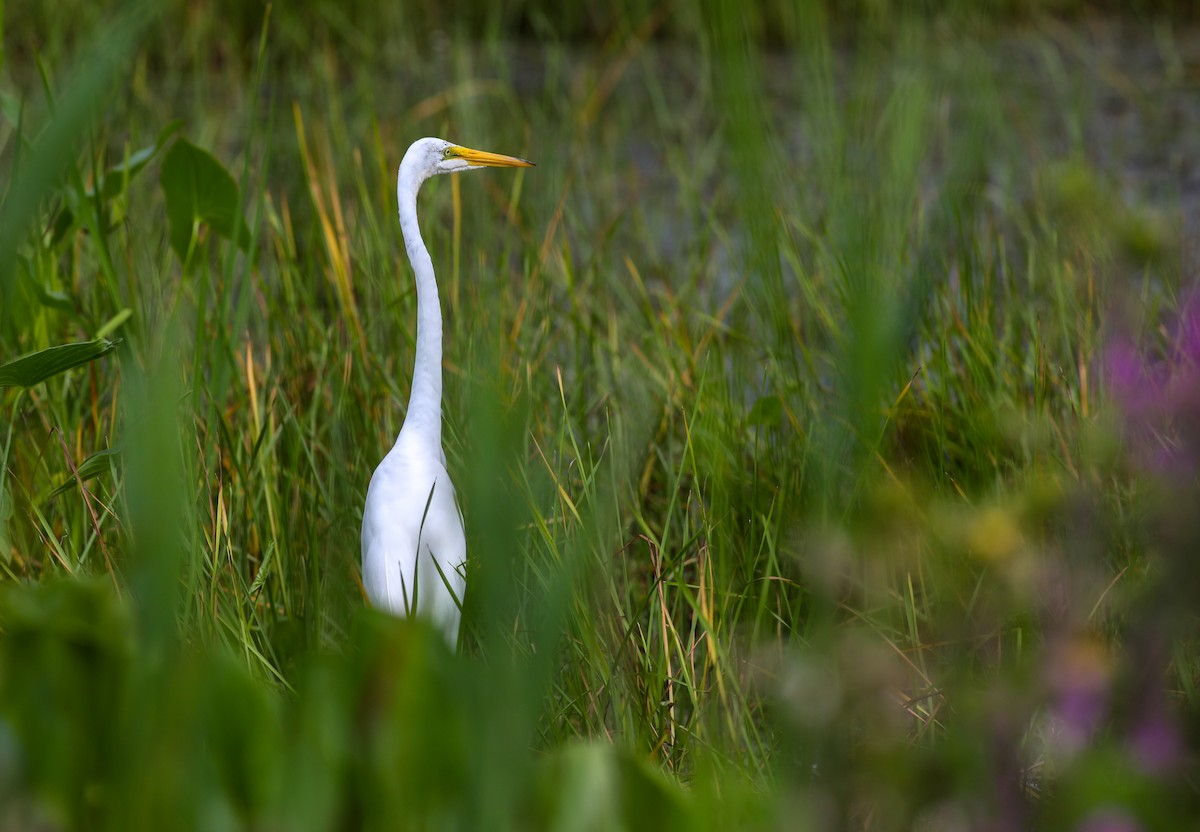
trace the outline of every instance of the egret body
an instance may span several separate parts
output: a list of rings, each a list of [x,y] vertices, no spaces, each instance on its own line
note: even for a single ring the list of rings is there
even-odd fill
[[[463,521],[447,469],[441,439],[442,366],[442,319],[432,261],[419,231],[415,200],[422,183],[433,175],[473,170],[485,167],[524,167],[532,164],[518,158],[465,148],[438,138],[423,138],[411,144],[400,165],[397,180],[399,219],[407,253],[415,275],[417,299],[416,354],[409,402],[404,421],[394,445],[374,471],[367,493],[361,536],[363,584],[371,604],[398,615],[418,615],[433,621],[445,634],[453,647],[457,642],[465,582],[464,569],[466,550]]]

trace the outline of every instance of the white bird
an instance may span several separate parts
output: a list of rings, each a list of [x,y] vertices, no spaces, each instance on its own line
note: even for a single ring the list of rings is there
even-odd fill
[[[464,569],[466,549],[463,521],[447,469],[441,440],[442,368],[442,319],[432,261],[419,231],[416,209],[417,192],[425,180],[437,174],[462,172],[487,167],[525,167],[533,164],[518,158],[465,148],[439,138],[423,138],[410,145],[399,167],[397,181],[399,219],[407,253],[415,275],[417,295],[416,354],[409,402],[400,434],[371,477],[365,504],[361,537],[363,585],[371,604],[397,615],[418,615],[430,620],[444,632],[453,649],[457,644],[465,580]]]

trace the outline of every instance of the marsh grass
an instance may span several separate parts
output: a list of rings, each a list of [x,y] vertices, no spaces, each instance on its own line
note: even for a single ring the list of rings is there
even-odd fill
[[[39,21],[45,88],[9,57],[0,149],[10,175],[4,207],[0,359],[102,334],[123,339],[117,353],[1,398],[0,564],[6,577],[0,624],[0,825],[76,828],[928,828],[942,819],[1069,828],[1112,797],[1077,797],[1129,767],[1104,744],[1065,757],[1038,740],[1056,693],[1043,668],[1064,650],[1120,669],[1122,640],[1155,573],[1139,508],[1140,479],[1122,459],[1100,378],[1107,315],[1125,301],[1149,342],[1177,302],[1172,235],[1091,167],[1078,130],[1092,103],[1067,82],[1033,111],[1007,81],[992,35],[958,39],[936,17],[867,17],[867,33],[844,49],[819,8],[762,4],[762,19],[720,0],[670,11],[627,3],[599,42],[569,40],[573,26],[525,11],[534,40],[510,40],[505,16],[419,38],[412,20],[320,3],[248,20],[193,3],[176,49],[165,40],[178,8],[75,64],[74,20]],[[461,656],[450,656],[427,630],[363,610],[357,538],[367,480],[401,425],[413,352],[415,297],[393,211],[394,168],[408,141],[427,133],[532,158],[537,169],[434,180],[421,193],[422,227],[439,275],[446,336],[445,448],[467,520],[470,586]],[[87,184],[155,139],[171,119],[232,171],[249,239],[239,245],[207,223],[183,257],[170,247],[158,158],[102,196]],[[1144,775],[1120,804],[1149,827],[1195,803],[1190,787]],[[1070,74],[1083,37],[1050,25],[1017,48]],[[1186,712],[1194,689],[1193,645],[1178,625],[1167,633]],[[790,53],[761,49],[763,19]]]

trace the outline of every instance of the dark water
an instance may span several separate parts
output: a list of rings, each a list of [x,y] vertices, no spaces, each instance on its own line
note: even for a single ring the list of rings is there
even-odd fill
[[[1080,127],[1081,144],[1089,162],[1113,180],[1126,202],[1153,206],[1179,224],[1185,256],[1185,275],[1194,272],[1198,250],[1195,243],[1200,205],[1200,27],[1100,22],[1070,28],[1057,28],[1050,33],[1071,74],[1070,79],[1082,101]]]
[[[1007,148],[996,148],[994,171],[1020,200],[1041,168],[1068,159],[1079,163],[1130,207],[1148,212],[1182,244],[1181,271],[1186,278],[1200,265],[1200,163],[1200,26],[1145,22],[1109,17],[1065,23],[1050,20],[958,38],[955,33],[937,29],[930,34],[928,50],[918,51],[925,80],[931,86],[930,107],[945,108],[947,124],[938,126],[939,113],[933,114],[934,130],[951,149],[955,139],[954,106],[978,92],[958,74],[963,65],[997,99]],[[618,126],[624,161],[651,185],[642,193],[667,250],[684,231],[666,195],[671,186],[666,159],[675,143],[700,145],[720,123],[720,112],[689,121],[696,129],[669,136],[652,121]],[[794,154],[800,174],[811,161],[812,125],[805,119],[805,62],[803,56],[778,52],[758,55],[755,63],[762,86],[746,92],[761,97],[777,141]],[[690,47],[652,42],[641,47],[614,87],[612,98],[625,105],[646,97],[646,73],[655,73],[654,84],[664,90],[668,105],[685,110],[697,99],[699,55]],[[599,77],[613,62],[613,52],[578,50],[566,61],[548,61],[541,46],[514,46],[511,77],[519,99],[533,99],[587,86],[580,76]],[[842,101],[853,97],[855,84],[878,83],[879,75],[899,72],[907,56],[886,57],[845,39],[833,47],[834,78]],[[938,154],[932,151],[928,174],[935,183],[940,172]]]

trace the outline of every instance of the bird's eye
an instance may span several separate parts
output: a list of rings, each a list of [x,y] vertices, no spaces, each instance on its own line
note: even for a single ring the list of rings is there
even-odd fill
[[[447,159],[451,158],[452,154],[452,147],[446,147],[443,152],[443,159]]]

